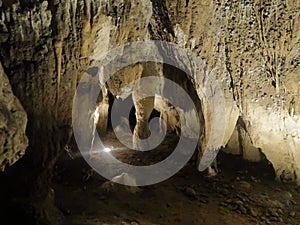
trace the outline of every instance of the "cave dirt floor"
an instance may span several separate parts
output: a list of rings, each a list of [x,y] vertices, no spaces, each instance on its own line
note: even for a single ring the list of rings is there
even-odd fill
[[[55,172],[54,187],[56,194],[56,205],[64,215],[63,224],[68,225],[138,225],[202,225],[212,225],[269,224],[300,224],[300,188],[293,184],[281,183],[274,181],[272,167],[267,163],[251,163],[243,161],[240,157],[220,153],[218,157],[220,172],[216,177],[207,177],[205,173],[198,172],[192,161],[174,176],[163,182],[150,186],[132,188],[109,182],[92,170],[80,156],[72,160],[66,153],[57,164]],[[159,158],[164,156],[166,148],[172,146],[164,145],[153,154],[149,153],[143,160],[141,155],[134,155],[133,151],[119,153],[118,157],[126,161],[140,161]]]

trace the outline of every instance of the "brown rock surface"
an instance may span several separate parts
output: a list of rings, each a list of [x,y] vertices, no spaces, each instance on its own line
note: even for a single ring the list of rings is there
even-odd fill
[[[30,143],[28,151],[20,165],[12,168],[22,185],[26,186],[30,196],[38,196],[38,200],[46,198],[49,192],[53,166],[68,143],[71,135],[72,108],[73,98],[78,80],[91,61],[103,57],[102,53],[131,41],[155,39],[169,41],[190,49],[201,58],[217,76],[217,81],[221,82],[226,102],[227,123],[221,125],[226,126],[226,134],[222,144],[226,145],[238,121],[243,121],[242,137],[248,138],[237,143],[244,143],[244,149],[256,151],[259,147],[272,164],[279,179],[300,182],[300,79],[300,61],[299,54],[300,36],[299,1],[248,0],[244,1],[209,1],[149,0],[129,1],[96,0],[60,1],[15,0],[5,1],[1,0],[0,5],[0,61],[12,87],[13,92],[21,102],[28,116],[27,135]],[[13,126],[4,137],[15,134],[14,139],[5,139],[0,146],[0,164],[2,169],[4,165],[15,163],[16,155],[22,155],[27,144],[24,132],[26,119],[16,98],[10,97],[15,103],[7,102],[1,109],[0,127]],[[219,110],[218,105],[214,105],[212,111],[208,110],[207,101],[200,93],[199,87],[194,87],[193,91],[201,101],[205,122],[206,140],[210,135],[210,128],[219,124],[210,115]],[[165,118],[174,118],[171,110],[163,113]],[[12,145],[8,152],[3,154],[2,146]],[[37,206],[38,211],[37,217],[45,217],[44,212]],[[8,83],[0,71],[1,85]],[[173,74],[166,69],[165,77]],[[244,156],[252,158],[250,151]],[[177,120],[167,119],[173,124]],[[21,167],[29,163],[32,167]],[[237,120],[237,111],[241,120]],[[189,64],[183,59],[182,64]],[[7,144],[5,140],[14,141]],[[170,127],[177,127],[171,123]]]
[[[8,79],[0,63],[0,168],[3,172],[6,166],[10,166],[12,165],[25,154],[25,151],[28,145],[28,140],[25,134],[25,130],[27,123],[27,116],[20,102],[17,98],[13,93]]]

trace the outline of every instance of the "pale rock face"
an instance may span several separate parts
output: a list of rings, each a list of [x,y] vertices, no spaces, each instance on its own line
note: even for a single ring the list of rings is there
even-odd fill
[[[278,1],[271,1],[261,2],[255,0],[246,2],[236,1],[201,1],[201,5],[195,1],[189,1],[188,7],[184,7],[184,3],[177,1],[165,1],[175,34],[174,42],[181,44],[186,43],[185,47],[190,48],[206,61],[210,69],[215,72],[217,80],[221,82],[226,102],[226,130],[223,143],[226,147],[225,151],[236,154],[242,154],[246,160],[255,161],[262,160],[262,152],[272,164],[279,179],[297,181],[299,184],[299,157],[300,151],[299,138],[300,122],[298,118],[300,103],[299,78],[300,74],[299,65],[299,49],[300,45],[299,20],[299,2],[289,1],[285,4]],[[203,104],[207,140],[212,134],[208,133],[215,122],[211,115],[212,111],[206,110],[207,99],[199,94]],[[214,110],[218,110],[218,104],[214,104]]]
[[[235,128],[226,146],[223,150],[224,152],[235,155],[242,155],[244,159],[253,162],[259,162],[262,160],[263,156],[259,148],[254,147],[251,139],[250,138],[249,133],[244,129],[242,125],[238,123]]]
[[[13,164],[25,154],[25,151],[28,145],[28,140],[25,134],[25,132],[27,121],[27,115],[18,99],[14,95],[7,77],[3,70],[3,69],[0,63],[0,170],[4,170],[6,166],[9,166]]]
[[[300,153],[299,149],[300,143],[300,120],[298,116],[299,115],[291,117],[286,111],[279,111],[267,110],[256,104],[249,104],[248,107],[247,114],[244,116],[248,123],[247,128],[253,144],[256,148],[261,148],[263,152],[273,165],[278,179],[284,181],[288,181],[297,180],[299,183],[300,173],[300,165],[299,161],[300,157]]]
[[[224,137],[223,141],[222,146],[225,147],[229,141],[233,133],[240,114],[239,110],[234,101],[226,101],[226,106],[225,104],[226,110],[226,128]]]

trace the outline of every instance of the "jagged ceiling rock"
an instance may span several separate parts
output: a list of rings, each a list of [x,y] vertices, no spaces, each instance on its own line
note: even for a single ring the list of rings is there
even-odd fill
[[[0,170],[4,170],[6,166],[9,166],[13,164],[25,154],[25,151],[28,145],[28,140],[25,134],[25,132],[27,121],[27,115],[17,97],[13,93],[8,79],[0,63]]]

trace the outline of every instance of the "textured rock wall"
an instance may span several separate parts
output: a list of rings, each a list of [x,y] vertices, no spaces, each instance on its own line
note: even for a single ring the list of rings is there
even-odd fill
[[[166,1],[168,12],[172,22],[172,26],[175,31],[175,42],[191,48],[207,61],[211,69],[217,71],[219,79],[223,84],[227,105],[232,104],[238,106],[240,120],[228,118],[227,127],[234,127],[236,122],[245,121],[239,126],[244,126],[236,143],[238,151],[242,150],[245,158],[251,160],[259,160],[259,147],[272,163],[278,177],[283,180],[299,180],[300,173],[298,157],[300,148],[299,141],[299,111],[300,99],[299,90],[300,86],[299,53],[300,42],[299,23],[299,1],[266,1],[250,0],[248,1],[201,1],[201,5],[194,1],[188,1],[188,6],[181,1]],[[226,110],[230,111],[231,106]],[[227,136],[232,134],[227,132]],[[228,140],[224,140],[225,145]]]
[[[28,151],[20,165],[14,167],[16,177],[23,177],[19,183],[33,186],[28,188],[42,199],[49,194],[43,191],[51,179],[51,168],[67,143],[71,133],[72,102],[77,82],[80,78],[81,73],[93,59],[105,57],[102,52],[131,41],[152,39],[170,41],[190,49],[201,57],[215,73],[223,88],[226,100],[227,130],[222,144],[225,146],[237,123],[243,130],[237,142],[241,146],[254,146],[253,148],[243,147],[251,152],[259,148],[272,163],[279,178],[300,181],[299,146],[300,89],[299,82],[299,42],[300,36],[299,1],[291,0],[282,1],[260,0],[204,1],[155,0],[125,1],[91,0],[65,1],[10,0],[12,1],[0,1],[0,61],[15,94],[20,100],[28,116],[27,134],[30,142]],[[212,111],[207,110],[206,99],[196,90],[201,100],[205,120],[206,136],[210,136],[208,129],[219,121],[210,121]],[[29,164],[33,166],[22,171],[22,163]],[[31,176],[21,176],[31,174],[34,167],[36,172]],[[22,152],[21,148],[8,153]],[[212,110],[218,111],[217,103]],[[274,140],[278,141],[276,146]]]
[[[9,76],[13,89],[24,105],[30,121],[37,116],[51,118],[45,126],[39,123],[30,123],[30,130],[47,130],[52,132],[53,124],[59,124],[62,133],[68,133],[70,122],[71,101],[81,65],[85,66],[91,60],[105,57],[102,53],[115,47],[131,41],[154,39],[172,41],[183,47],[189,48],[200,56],[218,76],[223,85],[226,101],[228,120],[223,146],[227,143],[237,121],[237,110],[245,122],[248,141],[258,148],[260,144],[256,144],[249,131],[253,120],[261,120],[261,115],[253,116],[248,113],[257,107],[262,107],[267,111],[288,112],[287,116],[295,119],[299,113],[299,3],[295,1],[265,1],[251,0],[243,2],[237,1],[201,1],[201,5],[196,1],[144,1],[126,1],[114,2],[106,1],[50,2],[46,1],[40,2],[31,1],[27,4],[16,1],[3,2],[1,17],[1,61]],[[205,130],[210,131],[209,115],[205,115],[208,119]],[[31,137],[33,147],[37,139],[32,132]],[[259,131],[262,123],[256,123],[257,128],[250,129]],[[289,135],[291,131],[287,130],[282,135]],[[280,116],[280,121],[287,117]],[[281,122],[276,121],[272,127]],[[65,136],[62,142],[66,143]]]
[[[152,39],[169,41],[190,49],[197,54],[206,62],[222,84],[226,106],[226,131],[222,146],[226,146],[232,135],[238,133],[238,138],[229,143],[235,143],[235,150],[231,146],[231,151],[240,152],[246,160],[257,161],[261,159],[261,150],[272,163],[278,177],[283,180],[299,180],[299,172],[297,158],[299,150],[299,133],[294,131],[300,127],[298,120],[300,100],[299,89],[299,1],[262,1],[256,0],[242,1],[201,1],[200,5],[198,1],[160,1],[152,0],[152,6],[149,1],[142,1],[148,6],[142,15],[148,15],[139,20],[144,28],[148,22],[148,31],[138,32],[134,36],[130,31],[127,41],[146,39]],[[218,122],[212,120],[211,112],[205,98],[198,91],[199,97],[202,101],[205,120],[206,140],[210,135],[209,130]],[[170,122],[169,127],[176,130],[178,123],[175,111],[170,108],[166,112],[160,106],[163,116]],[[275,136],[284,147],[275,149],[275,145],[270,144]],[[170,76],[175,80],[174,72],[164,68],[164,76]],[[114,46],[116,40],[112,39],[105,42],[108,49]],[[126,24],[131,27],[142,27],[132,22]],[[123,34],[122,26],[118,25],[117,32]],[[102,28],[106,32],[98,32],[107,35],[109,28]],[[105,23],[107,27],[114,27],[114,23]],[[216,103],[213,111],[218,111],[218,104]],[[119,40],[119,45],[125,42]],[[189,64],[183,60],[183,64]],[[121,36],[113,33],[117,37]],[[285,121],[289,121],[287,126]]]
[[[23,159],[6,171],[7,177],[1,175],[1,183],[5,181],[7,190],[11,194],[4,196],[20,199],[13,203],[29,209],[30,215],[20,215],[15,219],[30,218],[40,222],[36,224],[55,224],[47,212],[49,208],[49,201],[44,200],[49,197],[52,169],[56,161],[68,143],[71,135],[72,105],[77,83],[90,61],[105,50],[124,43],[142,38],[147,34],[149,15],[152,11],[150,1],[91,1],[87,0],[71,1],[38,1],[34,0],[26,1],[12,0],[14,1],[0,1],[0,60],[4,70],[8,77],[14,93],[20,100],[28,116],[27,135],[29,139],[29,148]],[[11,155],[23,153],[26,142],[22,148],[16,149],[19,140],[17,136],[22,134],[25,126],[20,117],[20,128],[16,133],[12,127],[10,135],[15,132],[14,149],[9,149],[9,153],[1,154],[2,163],[12,163]],[[13,115],[20,115],[16,112],[9,118],[14,122]],[[9,102],[3,109],[10,106]],[[18,105],[11,105],[17,108]],[[9,116],[6,112],[5,117]]]
[[[14,95],[11,89],[9,81],[6,75],[3,70],[2,66],[0,64],[0,170],[4,170],[6,166],[10,166],[12,165],[25,154],[25,151],[28,145],[28,140],[25,134],[25,130],[27,123],[27,115],[18,99]]]
[[[15,220],[28,218],[32,219],[28,224],[38,220],[37,224],[53,224],[47,210],[51,210],[48,203],[54,200],[44,200],[49,197],[52,169],[57,159],[61,154],[71,135],[71,119],[72,101],[76,85],[78,70],[85,64],[84,59],[80,59],[81,47],[82,25],[81,21],[85,16],[85,9],[84,2],[70,1],[1,1],[0,16],[0,61],[8,77],[15,95],[19,98],[28,116],[28,123],[26,131],[29,141],[29,147],[23,158],[12,167],[6,170],[0,181],[6,184],[7,194],[2,198],[15,198],[13,205],[27,209],[28,215],[19,214]]]

